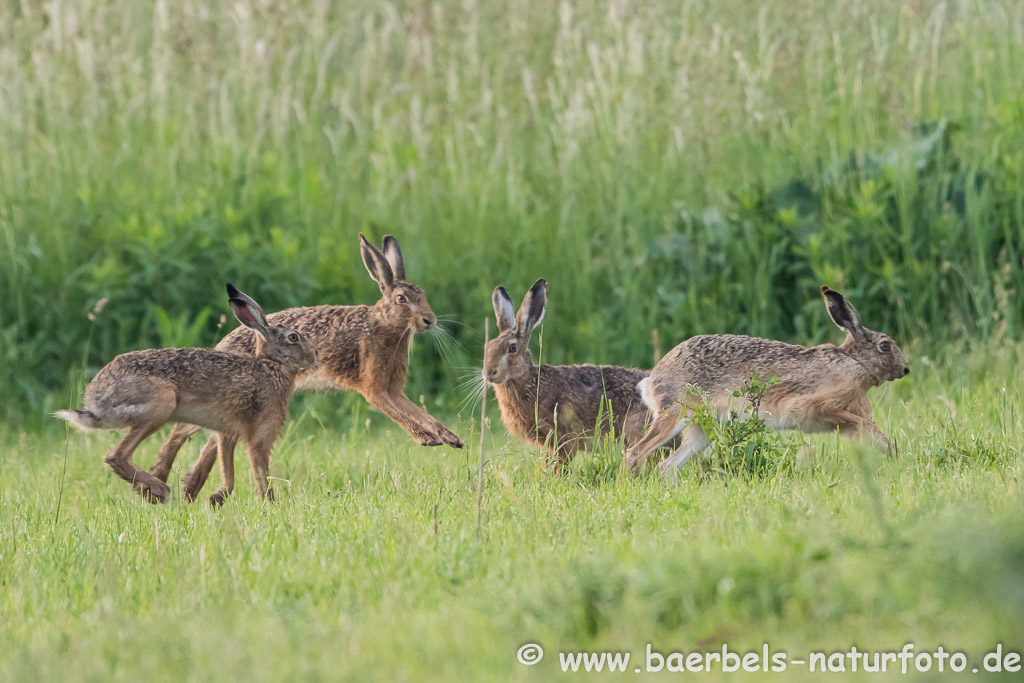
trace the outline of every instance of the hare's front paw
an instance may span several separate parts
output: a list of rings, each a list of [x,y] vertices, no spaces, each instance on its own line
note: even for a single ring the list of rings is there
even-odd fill
[[[464,447],[464,442],[454,433],[442,425],[439,432],[440,439],[444,442],[443,443],[451,447],[460,449]]]
[[[229,493],[225,487],[222,487],[209,497],[209,502],[212,507],[216,508],[222,506],[229,495]]]
[[[203,482],[198,483],[194,481],[194,477],[187,477],[183,486],[183,492],[186,501],[190,503],[195,502],[198,498],[199,491],[201,490]]]
[[[164,503],[168,502],[170,495],[169,487],[154,477],[136,483],[134,488],[144,499],[151,503]]]
[[[443,443],[437,435],[424,429],[418,429],[411,434],[421,446],[430,447],[439,446]]]

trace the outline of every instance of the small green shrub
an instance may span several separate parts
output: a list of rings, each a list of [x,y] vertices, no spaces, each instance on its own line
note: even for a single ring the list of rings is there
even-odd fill
[[[693,421],[703,429],[708,439],[710,453],[709,464],[713,470],[732,474],[744,472],[756,475],[765,475],[779,470],[786,461],[787,447],[778,434],[768,426],[759,413],[764,398],[771,386],[779,381],[777,377],[770,377],[764,380],[756,373],[745,381],[741,389],[732,392],[732,397],[737,399],[738,408],[730,408],[729,416],[719,416],[710,403],[708,395],[698,389],[693,389],[700,399],[695,405]]]

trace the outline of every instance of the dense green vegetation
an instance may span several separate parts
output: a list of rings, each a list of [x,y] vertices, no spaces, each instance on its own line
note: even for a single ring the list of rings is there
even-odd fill
[[[808,342],[833,337],[814,288],[823,281],[848,293],[870,325],[919,342],[1019,336],[1024,185],[1024,37],[1020,2],[713,2],[436,3],[302,0],[220,3],[110,1],[0,4],[0,374],[15,378],[0,391],[3,417],[18,420],[68,402],[79,379],[125,348],[213,343],[219,336],[223,281],[231,280],[274,308],[300,304],[373,302],[376,293],[358,260],[356,232],[399,235],[414,279],[427,288],[436,312],[455,317],[451,329],[465,348],[456,364],[478,364],[480,320],[489,313],[489,292],[499,282],[520,293],[539,275],[551,280],[546,352],[552,360],[651,364],[656,329],[661,350],[696,332],[749,332]],[[456,404],[438,354],[419,351],[411,390]]]

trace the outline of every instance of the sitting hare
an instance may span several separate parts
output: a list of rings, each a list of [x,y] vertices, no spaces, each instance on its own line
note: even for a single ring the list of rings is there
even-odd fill
[[[545,365],[535,366],[529,348],[531,334],[544,317],[546,303],[546,281],[540,278],[527,293],[517,314],[504,287],[499,286],[493,292],[492,301],[498,325],[499,336],[489,341],[485,349],[483,376],[494,388],[504,424],[511,433],[554,451],[560,467],[570,462],[579,448],[594,442],[596,432],[603,436],[612,431],[629,445],[643,436],[648,414],[637,388],[638,383],[648,375],[645,371],[614,366],[579,365],[557,366]]]
[[[287,408],[296,376],[316,363],[316,352],[301,334],[289,328],[269,325],[260,305],[230,284],[226,286],[231,307],[238,321],[255,332],[255,354],[246,356],[202,348],[172,348],[135,351],[119,355],[98,372],[86,389],[83,410],[59,411],[54,415],[81,429],[101,429],[130,428],[126,436],[104,459],[112,470],[151,502],[166,502],[170,496],[167,484],[133,464],[131,456],[140,443],[167,422],[183,422],[213,429],[224,435],[245,440],[259,495],[272,500],[274,494],[268,482],[270,451],[287,418]]]
[[[756,372],[761,378],[777,377],[779,381],[770,387],[761,404],[759,414],[773,429],[799,428],[806,432],[838,430],[844,434],[867,435],[882,449],[889,447],[887,437],[876,427],[867,393],[869,389],[902,377],[911,372],[902,353],[890,336],[863,328],[858,312],[840,293],[822,285],[821,290],[830,318],[848,334],[841,345],[824,344],[810,348],[772,340],[734,335],[707,335],[692,337],[665,354],[638,388],[655,418],[645,437],[626,450],[627,465],[635,471],[641,468],[649,456],[671,438],[682,433],[682,444],[661,465],[662,474],[667,476],[706,448],[708,441],[700,426],[691,423],[693,403],[704,395],[720,417],[743,407],[733,395]]]

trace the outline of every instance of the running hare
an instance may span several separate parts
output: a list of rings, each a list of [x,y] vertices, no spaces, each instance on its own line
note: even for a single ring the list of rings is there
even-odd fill
[[[562,366],[534,365],[529,346],[530,336],[544,316],[546,304],[546,281],[540,278],[527,293],[517,314],[504,287],[498,286],[491,296],[500,334],[485,347],[483,378],[494,387],[504,424],[510,432],[526,440],[548,448],[556,455],[559,467],[570,462],[578,449],[592,443],[597,429],[605,436],[613,427],[616,435],[624,436],[625,444],[631,444],[643,435],[648,413],[636,386],[648,375],[645,371],[614,366],[576,365]]]
[[[185,422],[215,430],[234,439],[241,438],[246,444],[259,495],[272,500],[273,492],[268,483],[270,451],[287,418],[287,407],[297,375],[314,365],[317,353],[300,333],[289,328],[269,325],[261,307],[253,300],[230,284],[226,285],[231,307],[239,322],[254,331],[255,349],[250,357],[210,349],[176,348],[141,350],[119,355],[98,372],[86,389],[83,410],[59,411],[54,415],[81,429],[130,428],[126,436],[104,459],[115,473],[151,502],[166,502],[170,496],[166,483],[138,468],[130,457],[140,443],[168,421]]]
[[[638,388],[655,418],[646,436],[627,450],[627,465],[635,471],[641,468],[651,453],[682,431],[682,444],[660,466],[664,476],[707,447],[707,438],[699,426],[690,423],[692,403],[700,399],[696,390],[706,395],[716,412],[723,417],[739,407],[733,393],[755,372],[765,379],[774,376],[780,380],[769,388],[759,412],[772,428],[800,428],[807,432],[839,429],[842,434],[869,435],[877,446],[887,450],[889,440],[875,425],[867,391],[885,382],[898,379],[910,373],[904,355],[888,335],[863,328],[858,312],[840,293],[822,285],[821,290],[830,318],[848,334],[840,346],[825,344],[810,348],[771,340],[734,335],[699,335],[679,344],[659,361]]]
[[[383,252],[372,245],[360,234],[360,250],[365,267],[380,289],[381,297],[374,306],[359,305],[343,306],[323,305],[282,310],[269,316],[271,323],[285,325],[301,332],[318,351],[320,361],[316,367],[298,377],[296,389],[332,389],[338,391],[356,390],[375,408],[394,420],[423,446],[448,445],[460,449],[464,444],[455,434],[405,396],[404,387],[408,370],[409,346],[414,334],[436,327],[436,317],[429,305],[424,290],[405,280],[404,260],[397,240],[390,235],[383,239]],[[181,445],[199,428],[189,424],[177,424],[163,444],[158,461],[149,472],[165,483]],[[188,499],[195,500],[217,459],[216,438],[211,437],[185,480],[184,490]],[[238,354],[253,354],[255,334],[240,328],[225,336],[215,349]],[[229,471],[231,464],[222,457],[221,466],[225,481],[221,492],[230,493],[233,486]],[[233,453],[234,440],[227,438],[222,453]]]

